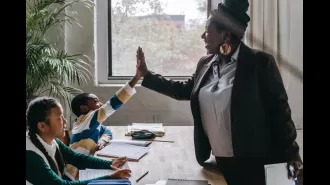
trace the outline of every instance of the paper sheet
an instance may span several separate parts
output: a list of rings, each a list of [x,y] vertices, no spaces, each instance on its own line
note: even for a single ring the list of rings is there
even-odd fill
[[[88,169],[88,168],[84,170],[79,170],[79,180],[86,180],[100,177],[106,175],[108,175],[114,172],[114,170],[108,169]],[[131,169],[129,163],[126,162],[122,167],[119,168],[123,169]],[[136,184],[135,183],[135,179],[133,177],[133,173],[132,171],[131,176],[129,179],[130,180],[132,185]]]
[[[91,169],[87,170],[79,170],[79,180],[87,180],[97,178],[103,176],[108,175],[113,171],[109,170],[102,170]]]
[[[147,185],[166,185],[167,180],[159,180],[154,184],[144,184]]]
[[[158,180],[155,185],[166,185],[167,180]]]
[[[286,168],[287,164],[285,163],[278,163],[280,164],[265,165],[265,171],[266,181],[266,185],[295,185],[295,183],[292,179],[288,179],[287,166]]]
[[[138,160],[148,152],[150,148],[148,147],[144,147],[127,144],[111,143],[105,147],[98,152],[97,155],[107,156],[112,157],[120,157],[125,156],[130,159]]]
[[[149,130],[151,132],[164,132],[164,128],[162,123],[132,123],[131,129],[132,131],[143,130]]]
[[[146,146],[152,142],[150,141],[142,141],[122,139],[117,139],[115,140],[111,140],[110,143],[125,144],[129,144],[139,146]]]

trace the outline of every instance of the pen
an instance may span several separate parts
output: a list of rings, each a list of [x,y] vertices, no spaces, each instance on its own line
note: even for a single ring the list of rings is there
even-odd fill
[[[293,166],[289,166],[289,169],[292,177],[294,177],[294,170]],[[295,184],[299,182],[298,181],[297,177],[295,178],[294,179]]]
[[[165,142],[174,143],[175,141],[168,140],[164,140],[150,139],[137,139],[133,138],[132,140],[137,140],[146,141],[150,141],[155,142],[153,141],[158,142]]]
[[[174,141],[164,140],[153,140],[151,141],[161,142],[165,142],[174,143]]]
[[[149,171],[148,171],[141,176],[141,177],[136,180],[136,183],[140,181],[143,177],[147,175]]]

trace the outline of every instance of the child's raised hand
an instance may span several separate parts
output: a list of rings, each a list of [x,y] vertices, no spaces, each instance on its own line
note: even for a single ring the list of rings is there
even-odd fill
[[[144,77],[147,74],[148,70],[145,60],[144,53],[141,47],[138,47],[136,55],[137,64],[136,65],[136,74],[140,76],[140,77]]]
[[[115,173],[110,174],[110,179],[127,179],[131,177],[131,170],[129,169],[121,169],[114,172]]]

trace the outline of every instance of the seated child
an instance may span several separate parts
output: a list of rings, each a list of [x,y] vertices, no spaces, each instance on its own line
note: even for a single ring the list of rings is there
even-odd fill
[[[84,93],[80,94],[73,98],[71,103],[71,107],[73,112],[78,118],[76,122],[74,123],[72,131],[72,135],[70,143],[70,148],[75,151],[88,155],[93,155],[95,151],[104,147],[112,138],[112,132],[105,127],[102,123],[111,115],[130,99],[136,92],[134,87],[138,81],[142,76],[137,72],[133,78],[123,87],[112,96],[109,101],[104,104],[101,103],[96,95],[89,93]],[[76,168],[68,164],[66,170],[72,177],[76,177],[78,172]]]
[[[87,185],[90,181],[98,179],[125,179],[130,177],[131,170],[127,169],[118,169],[127,161],[126,157],[115,159],[117,160],[105,160],[94,157],[81,154],[72,150],[56,138],[62,138],[65,136],[66,126],[66,121],[63,115],[63,110],[61,104],[56,99],[49,97],[40,97],[33,100],[29,103],[26,116],[29,128],[26,134],[26,184],[41,185],[53,185],[57,184],[68,185]],[[95,179],[76,181],[67,179],[67,175],[64,171],[66,162],[72,164],[81,169],[89,168],[94,169],[112,169],[117,171]]]
[[[102,123],[125,103],[136,93],[134,87],[140,78],[138,75],[135,75],[132,80],[123,87],[112,96],[109,101],[104,104],[101,103],[96,95],[89,93],[84,93],[80,94],[73,98],[71,105],[72,111],[78,118],[73,126],[71,139],[70,144],[70,148],[74,150],[84,154],[89,155],[94,153],[96,149],[102,148],[105,144],[109,143],[112,138],[112,134],[111,130],[107,129]]]

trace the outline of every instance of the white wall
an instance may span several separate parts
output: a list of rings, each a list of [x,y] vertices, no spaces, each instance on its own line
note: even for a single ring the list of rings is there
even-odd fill
[[[289,14],[291,21],[291,25],[288,37],[290,41],[288,48],[291,48],[288,51],[287,58],[291,64],[299,69],[299,71],[303,71],[303,0],[290,0],[289,3],[290,3],[288,8],[290,8]],[[289,99],[289,103],[292,109],[292,117],[296,124],[297,128],[303,128],[303,82],[297,78],[292,75],[292,73],[286,69],[281,68],[281,70],[284,82],[288,95]],[[282,17],[283,20],[287,17]],[[286,0],[282,0],[283,3]]]
[[[143,87],[136,87],[137,93],[132,99],[105,122],[105,125],[125,125],[130,124],[133,122],[161,122],[168,125],[193,125],[189,102],[177,101],[160,94],[151,91]],[[93,60],[94,56],[93,49],[93,13],[83,7],[77,5],[73,7],[78,13],[78,19],[83,28],[75,27],[77,26],[66,27],[65,36],[65,47],[68,53],[83,53],[88,55]],[[92,82],[90,85],[81,88],[86,92],[90,92],[96,94],[103,101],[108,100],[120,87],[95,87]],[[292,106],[293,114],[302,106],[302,97],[294,97],[296,85],[291,82],[289,90],[290,102]],[[302,128],[302,114],[294,117],[293,117],[297,126]],[[217,8],[218,1],[212,0],[212,9]],[[302,83],[297,81],[294,83]]]

